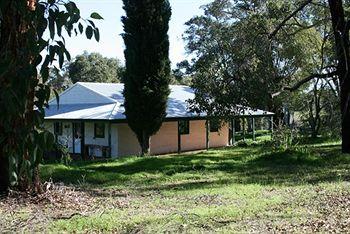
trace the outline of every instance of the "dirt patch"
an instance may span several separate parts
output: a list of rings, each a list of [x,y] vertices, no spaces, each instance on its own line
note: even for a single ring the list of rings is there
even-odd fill
[[[7,197],[0,200],[0,216],[2,217],[0,221],[0,232],[6,232],[37,231],[44,230],[51,221],[62,219],[70,219],[76,216],[89,216],[93,214],[98,214],[102,215],[107,208],[119,209],[128,206],[128,199],[113,199],[113,202],[104,202],[107,196],[117,196],[118,191],[90,190],[84,190],[62,184],[45,183],[45,192],[39,195],[33,196],[29,194],[12,191],[10,193]]]

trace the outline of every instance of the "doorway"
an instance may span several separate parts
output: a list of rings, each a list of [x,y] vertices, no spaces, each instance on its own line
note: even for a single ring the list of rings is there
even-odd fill
[[[84,123],[80,122],[76,122],[74,123],[73,124],[73,153],[76,154],[82,154],[82,150],[84,146]]]

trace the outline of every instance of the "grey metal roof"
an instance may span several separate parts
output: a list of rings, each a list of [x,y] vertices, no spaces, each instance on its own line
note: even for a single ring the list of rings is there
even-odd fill
[[[123,106],[124,100],[123,93],[124,85],[119,83],[96,83],[78,82],[60,95],[60,103],[58,107],[55,98],[49,102],[49,107],[46,111],[46,115],[45,119],[67,119],[100,120],[121,120],[126,119],[124,114],[125,110]],[[182,118],[205,117],[205,113],[199,115],[189,111],[187,100],[195,98],[194,90],[187,86],[177,85],[170,85],[171,92],[168,99],[167,112],[167,118]],[[273,113],[261,110],[254,110],[250,108],[245,108],[243,115],[273,115]]]

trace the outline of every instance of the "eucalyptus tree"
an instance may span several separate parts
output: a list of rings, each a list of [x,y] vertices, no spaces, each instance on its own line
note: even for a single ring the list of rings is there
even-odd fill
[[[241,111],[241,107],[247,105],[257,108],[263,108],[280,114],[283,102],[289,102],[287,95],[281,95],[272,100],[270,94],[275,92],[287,85],[297,81],[306,74],[314,72],[314,59],[321,59],[315,55],[319,48],[315,48],[310,38],[322,42],[321,34],[314,29],[298,31],[298,25],[292,25],[283,33],[276,35],[271,41],[270,32],[279,24],[279,19],[285,17],[294,6],[295,1],[261,1],[217,0],[204,7],[204,15],[194,17],[186,23],[187,29],[184,35],[187,51],[195,57],[191,60],[192,83],[197,97],[190,103],[193,110],[200,112],[204,110],[214,116],[224,116],[229,117]],[[300,17],[295,20],[300,24],[308,20]]]
[[[70,59],[70,53],[66,50],[63,31],[69,36],[73,34],[84,33],[90,39],[94,36],[98,41],[99,32],[91,19],[85,20],[81,19],[79,10],[74,2],[62,0],[49,0],[45,1],[29,0],[1,0],[0,5],[0,108],[1,112],[0,119],[0,190],[5,191],[11,186],[22,190],[33,189],[33,191],[40,192],[40,184],[38,167],[44,152],[52,146],[54,138],[51,134],[42,129],[43,122],[51,91],[50,87],[47,83],[49,76],[49,68],[57,58],[59,67],[62,67],[65,59]],[[102,19],[100,15],[93,13],[90,18]],[[47,38],[44,33],[47,30],[49,34]]]
[[[350,6],[350,2],[347,0],[327,0],[329,1],[321,0],[318,1],[306,0],[299,4],[299,6],[280,22],[270,35],[270,39],[278,34],[288,23],[292,19],[299,14],[305,15],[309,13],[311,18],[319,15],[317,12],[307,12],[308,7],[314,6],[316,5],[322,7],[327,13],[327,15],[323,17],[324,25],[330,24],[332,25],[332,29],[330,33],[330,39],[333,44],[333,59],[330,66],[326,68],[333,68],[317,74],[312,74],[290,87],[284,87],[283,90],[293,91],[297,89],[302,85],[316,78],[326,79],[327,80],[332,79],[339,89],[341,120],[342,150],[343,153],[350,153],[350,74],[349,69],[350,65],[349,32],[349,17],[348,10]],[[300,30],[317,26],[313,23],[307,22],[306,25],[302,25]],[[322,53],[323,56],[326,53]]]
[[[250,0],[217,0],[206,7],[204,16],[192,18],[189,22],[186,34],[188,52],[198,54],[198,59],[193,60],[198,79],[193,79],[194,86],[197,90],[197,97],[193,104],[196,109],[205,109],[222,114],[230,114],[237,103],[254,104],[256,100],[266,101],[266,90],[279,99],[284,95],[289,95],[282,91],[294,91],[304,87],[311,81],[315,79],[322,79],[326,82],[332,81],[334,86],[339,88],[339,93],[342,128],[342,151],[350,154],[350,74],[349,69],[350,63],[348,15],[349,1],[335,0],[274,1]],[[333,46],[332,50],[325,51],[300,40],[302,36],[311,33],[318,37],[327,34],[327,38]],[[213,37],[218,30],[228,37],[223,44],[217,37]],[[226,44],[231,48],[231,57],[221,53],[226,50]],[[313,61],[312,57],[318,57],[317,62],[310,66],[309,61]],[[239,40],[241,35],[249,35],[245,40]],[[268,76],[270,81],[261,82]],[[207,82],[212,87],[219,87],[210,90]],[[316,48],[316,53],[312,53],[312,48]],[[265,95],[261,95],[261,90],[265,90]],[[249,75],[247,70],[255,72]],[[218,82],[209,82],[216,79]],[[254,79],[254,74],[259,75]],[[240,27],[240,31],[234,32]],[[228,29],[227,25],[233,27]],[[229,66],[224,64],[230,62]],[[210,77],[214,79],[205,79]]]

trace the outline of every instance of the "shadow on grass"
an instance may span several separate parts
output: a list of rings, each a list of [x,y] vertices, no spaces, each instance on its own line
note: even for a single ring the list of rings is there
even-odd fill
[[[246,184],[278,184],[294,185],[344,180],[349,181],[350,155],[341,155],[340,147],[332,145],[314,148],[280,151],[275,152],[268,148],[260,147],[238,148],[229,148],[193,154],[139,158],[129,158],[108,162],[76,162],[70,167],[55,164],[43,166],[43,177],[47,180],[50,176],[54,181],[101,188],[111,186],[128,189],[147,190],[158,190],[181,189],[186,190],[210,187],[218,187],[235,183]]]

